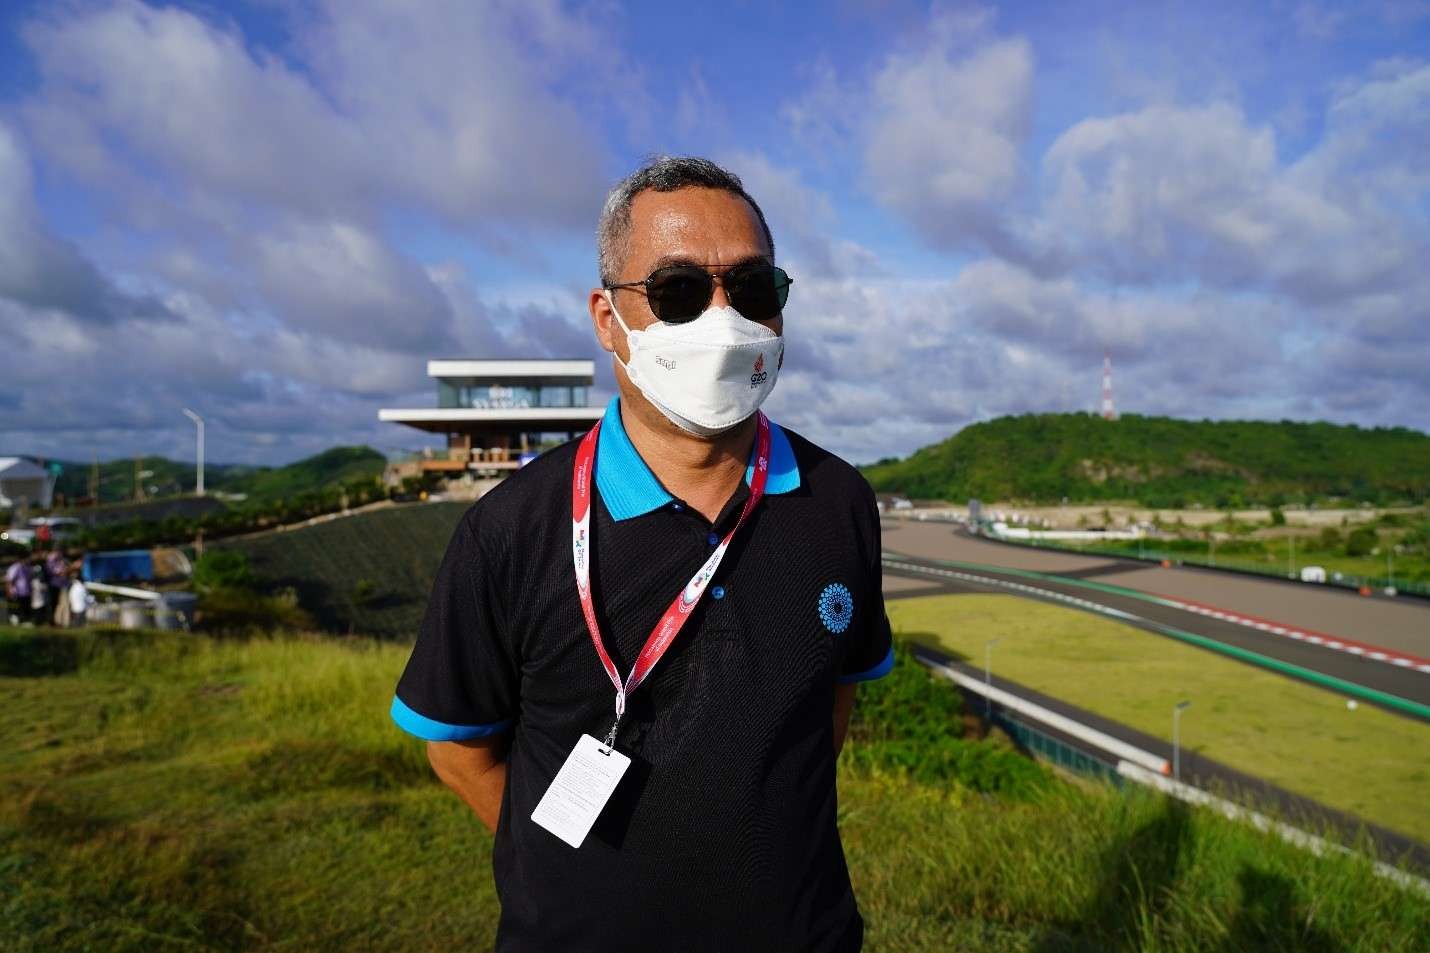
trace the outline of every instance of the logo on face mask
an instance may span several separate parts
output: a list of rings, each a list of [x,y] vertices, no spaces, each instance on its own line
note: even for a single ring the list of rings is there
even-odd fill
[[[768,377],[768,373],[764,369],[764,356],[761,352],[755,362],[753,368],[754,372],[750,378],[752,388],[758,388]]]
[[[669,370],[676,370],[676,360],[655,356],[655,363]]]

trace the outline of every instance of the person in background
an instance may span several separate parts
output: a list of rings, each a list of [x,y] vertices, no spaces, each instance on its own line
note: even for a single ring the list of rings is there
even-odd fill
[[[30,577],[27,559],[21,558],[11,563],[6,572],[6,590],[9,612],[9,618],[12,623],[18,625],[28,620],[30,611]]]
[[[27,568],[30,578],[30,621],[36,625],[43,625],[49,623],[47,611],[50,604],[49,589],[44,568],[38,559],[32,558],[28,563]]]
[[[70,583],[69,567],[58,545],[55,545],[46,556],[44,563],[44,570],[51,595],[52,617],[48,621],[52,621],[55,626],[62,628],[68,627],[69,605],[64,593]]]
[[[80,574],[75,570],[66,591],[66,602],[68,606],[68,620],[70,628],[82,628],[86,625],[87,612],[91,598],[87,588]]]

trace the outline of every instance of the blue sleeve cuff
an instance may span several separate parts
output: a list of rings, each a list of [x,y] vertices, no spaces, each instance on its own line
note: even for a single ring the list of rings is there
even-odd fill
[[[390,710],[391,719],[403,730],[415,736],[430,741],[459,741],[496,734],[507,730],[513,723],[511,719],[486,725],[452,725],[428,718],[416,712],[395,695]]]
[[[839,676],[838,680],[839,684],[848,684],[878,679],[887,675],[893,669],[895,658],[894,647],[891,645],[887,654],[877,665],[864,671]]]

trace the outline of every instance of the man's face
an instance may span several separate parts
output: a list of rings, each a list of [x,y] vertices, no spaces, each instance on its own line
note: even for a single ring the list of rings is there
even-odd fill
[[[657,268],[677,264],[699,265],[716,275],[733,266],[753,261],[771,262],[772,255],[755,212],[746,200],[723,190],[692,187],[668,192],[644,191],[632,200],[628,250],[616,282],[641,281]],[[592,292],[590,306],[600,344],[626,362],[629,358],[624,332],[615,321],[603,293]],[[638,330],[656,322],[642,288],[611,291],[620,315],[629,329]],[[717,283],[710,307],[728,306],[723,285]],[[782,317],[763,323],[776,334],[782,334]],[[618,379],[625,383],[624,371],[617,369]]]

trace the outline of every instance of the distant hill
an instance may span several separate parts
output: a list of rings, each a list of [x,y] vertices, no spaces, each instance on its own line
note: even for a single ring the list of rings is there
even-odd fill
[[[1130,415],[1111,422],[1090,414],[1037,414],[1005,417],[968,426],[943,442],[923,448],[903,460],[886,460],[861,468],[877,492],[895,492],[915,498],[963,501],[971,498],[1036,502],[1129,500],[1156,507],[1264,505],[1339,500],[1385,504],[1426,501],[1430,496],[1430,436],[1407,428],[1363,428],[1322,423],[1234,421],[1197,421]]]
[[[257,468],[225,476],[215,488],[234,493],[246,493],[251,500],[272,500],[342,483],[374,479],[380,476],[385,466],[385,457],[379,452],[367,446],[333,447],[318,454],[278,468]]]
[[[205,464],[205,489],[248,494],[250,501],[263,502],[291,496],[344,482],[378,477],[383,470],[385,459],[381,453],[366,446],[337,447],[281,467],[263,467],[240,464]],[[136,472],[150,471],[142,480],[146,497],[170,497],[192,493],[195,486],[195,467],[193,463],[175,461],[160,457],[140,457],[137,465],[133,458],[101,462],[97,465],[101,503],[133,502]],[[85,462],[58,460],[61,469],[55,490],[69,500],[87,497],[89,491],[93,464]]]

